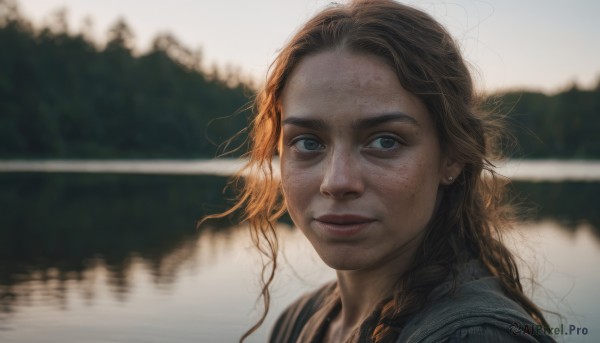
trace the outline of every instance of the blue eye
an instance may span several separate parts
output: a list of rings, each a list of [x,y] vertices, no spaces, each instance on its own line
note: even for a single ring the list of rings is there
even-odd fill
[[[376,138],[370,142],[367,146],[369,148],[382,149],[387,150],[392,149],[396,147],[400,144],[398,140],[396,138],[389,136],[382,136]]]
[[[316,151],[323,148],[323,146],[320,142],[315,139],[309,138],[302,138],[295,140],[292,144],[293,147],[302,152],[311,152]]]

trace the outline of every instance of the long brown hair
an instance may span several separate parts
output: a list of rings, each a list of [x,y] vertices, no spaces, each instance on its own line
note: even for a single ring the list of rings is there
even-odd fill
[[[268,288],[273,279],[277,263],[277,245],[276,222],[285,212],[279,181],[273,174],[272,161],[277,152],[281,126],[281,98],[283,90],[295,66],[307,55],[336,48],[379,56],[395,70],[401,85],[424,103],[433,119],[442,148],[457,162],[465,166],[454,183],[444,189],[440,205],[414,258],[414,262],[398,281],[392,294],[381,303],[369,324],[373,342],[388,342],[397,337],[404,321],[423,307],[430,292],[453,272],[467,251],[481,261],[493,275],[498,277],[506,294],[520,305],[541,325],[548,327],[541,310],[524,295],[515,259],[502,242],[501,234],[510,224],[507,208],[504,204],[504,179],[495,173],[491,160],[500,158],[497,138],[501,128],[498,121],[477,110],[478,104],[470,73],[453,38],[442,26],[426,13],[390,0],[357,0],[346,4],[333,4],[308,21],[281,51],[272,66],[266,82],[255,101],[256,111],[250,130],[250,147],[247,167],[234,178],[242,185],[237,202],[229,211],[207,218],[221,217],[242,209],[256,245],[271,261],[263,266],[262,289],[265,310],[259,322],[244,334],[242,341],[259,327],[266,317],[270,301]]]

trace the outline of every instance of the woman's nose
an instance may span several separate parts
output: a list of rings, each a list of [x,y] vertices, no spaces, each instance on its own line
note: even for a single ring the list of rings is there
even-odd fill
[[[364,185],[360,165],[355,157],[348,151],[335,151],[323,161],[323,176],[320,188],[320,191],[324,196],[340,200],[345,199],[350,199],[360,197],[364,191]]]

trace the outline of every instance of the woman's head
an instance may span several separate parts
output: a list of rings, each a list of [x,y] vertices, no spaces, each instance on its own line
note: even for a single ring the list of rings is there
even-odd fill
[[[432,120],[443,153],[464,168],[453,176],[455,181],[451,187],[447,187],[444,197],[460,201],[452,201],[453,208],[445,208],[450,202],[444,201],[442,205],[445,225],[462,218],[461,212],[469,209],[460,205],[472,200],[470,194],[475,190],[482,169],[486,162],[486,124],[474,111],[474,94],[470,74],[454,41],[447,31],[430,16],[418,10],[392,1],[380,0],[358,0],[345,5],[334,5],[324,10],[307,22],[281,51],[273,65],[265,86],[258,98],[257,104],[258,114],[253,123],[251,160],[264,167],[270,166],[271,159],[281,147],[283,100],[286,87],[299,64],[310,56],[329,51],[342,51],[350,54],[376,57],[394,73],[402,88],[417,98],[425,107]],[[281,213],[279,205],[273,213]]]
[[[412,236],[419,243],[411,249],[413,257],[389,298],[382,302],[372,324],[372,338],[377,342],[389,340],[396,333],[388,323],[400,322],[423,306],[429,292],[447,277],[456,263],[467,252],[481,260],[495,276],[499,276],[506,292],[543,323],[541,312],[523,295],[514,259],[499,241],[499,229],[504,227],[500,213],[501,188],[496,187],[493,169],[488,159],[494,147],[490,139],[494,123],[476,112],[474,90],[469,72],[456,44],[446,30],[430,16],[416,9],[388,0],[358,0],[328,7],[306,23],[281,51],[272,66],[264,86],[256,100],[256,115],[251,125],[249,160],[246,170],[239,177],[244,179],[242,191],[237,204],[222,216],[243,208],[257,247],[272,260],[270,273],[263,273],[265,308],[269,306],[268,287],[274,276],[277,258],[277,235],[274,228],[276,220],[286,211],[286,200],[293,218],[302,227],[303,210],[310,210],[316,216],[324,216],[323,223],[356,222],[357,232],[373,218],[352,207],[359,218],[343,217],[344,211],[332,205],[320,214],[313,208],[302,209],[302,204],[306,199],[282,199],[285,192],[303,192],[293,188],[293,178],[307,177],[285,156],[295,149],[321,149],[320,141],[301,138],[288,141],[284,126],[302,124],[300,120],[286,120],[288,115],[298,116],[302,103],[312,102],[311,96],[298,97],[298,88],[292,90],[297,79],[311,75],[301,69],[312,63],[322,67],[339,62],[340,73],[348,72],[355,62],[357,69],[371,67],[381,71],[387,88],[382,90],[394,114],[409,112],[401,130],[411,131],[410,117],[430,128],[419,133],[436,146],[427,145],[435,158],[425,158],[425,168],[400,169],[391,179],[398,181],[391,193],[403,203],[410,204],[410,195],[420,194],[426,220],[415,221],[419,226]],[[361,147],[367,149],[378,148],[378,154],[399,142],[390,135],[363,140]],[[423,189],[404,187],[401,171],[422,172]],[[273,175],[272,160],[279,152],[282,156],[283,190],[280,179]],[[349,169],[341,169],[341,179],[331,179],[335,184],[357,169],[357,159],[345,161],[333,167],[343,168],[343,163],[350,163]],[[305,194],[335,197],[334,192],[322,185],[305,190]],[[351,268],[358,265],[344,264],[329,255],[323,259],[334,267]],[[378,200],[388,205],[395,200],[382,195]],[[300,161],[305,171],[310,169],[310,160]],[[319,174],[322,180],[327,171],[312,171],[312,175]],[[364,94],[355,90],[354,97],[358,102]],[[372,101],[378,97],[365,95],[364,101]],[[254,331],[263,321],[264,317],[244,337]],[[484,169],[490,171],[485,178],[481,175]],[[350,191],[355,197],[360,187]],[[338,113],[329,119],[343,118]],[[330,225],[329,232],[335,232],[336,227]],[[328,93],[325,89],[313,97]],[[323,111],[319,119],[328,119]],[[370,180],[375,180],[378,175],[370,175]],[[349,127],[351,121],[341,120]]]

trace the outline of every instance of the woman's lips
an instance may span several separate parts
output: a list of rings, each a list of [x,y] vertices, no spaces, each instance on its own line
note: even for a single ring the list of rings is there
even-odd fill
[[[348,237],[356,235],[369,226],[375,219],[358,215],[348,214],[339,215],[333,214],[327,214],[315,218],[315,221],[318,227],[324,231],[329,235],[340,237]]]
[[[375,220],[371,218],[353,214],[327,214],[314,218],[318,221],[326,223],[343,225],[346,224],[350,224],[365,223],[375,221]]]

